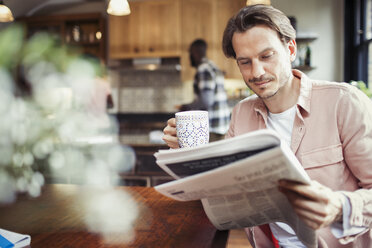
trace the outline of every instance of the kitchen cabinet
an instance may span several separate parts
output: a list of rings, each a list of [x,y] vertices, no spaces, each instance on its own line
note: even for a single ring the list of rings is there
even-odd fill
[[[242,8],[246,5],[246,1],[236,0],[218,0],[220,1],[215,1],[217,6],[216,10],[217,28],[217,34],[216,57],[215,59],[217,64],[225,73],[225,77],[227,78],[242,79],[241,74],[234,58],[226,58],[222,50],[222,39],[224,30],[229,19],[234,15]]]
[[[236,13],[240,8],[244,7],[245,3],[244,1],[236,0],[221,0],[217,1],[209,0],[182,0],[181,7],[182,11],[181,15],[182,43],[182,53],[181,57],[182,75],[182,80],[184,81],[193,79],[195,71],[190,64],[188,49],[192,41],[198,38],[204,39],[208,44],[208,49],[207,56],[219,66],[221,70],[225,72],[225,77],[230,78],[241,78],[241,75],[237,67],[234,59],[227,59],[223,53],[222,48],[222,39],[224,30],[228,19]]]
[[[130,2],[131,14],[126,16],[109,16],[109,59],[119,59],[145,57],[179,57],[181,52],[180,7],[180,0],[157,0],[153,1],[148,1]]]
[[[239,0],[155,0],[151,1],[130,1],[131,14],[127,16],[109,16],[109,59],[127,59],[143,57],[180,57],[182,69],[181,76],[183,81],[193,79],[194,71],[190,64],[188,49],[192,41],[198,38],[206,39],[208,46],[208,57],[216,63],[225,73],[228,78],[242,78],[236,64],[235,60],[226,58],[222,51],[222,37],[225,26],[229,18],[245,5],[245,1]]]
[[[88,53],[96,56],[100,58],[104,61],[106,61],[105,39],[106,33],[105,31],[106,27],[105,20],[101,14],[102,13],[89,13],[87,14],[55,15],[49,16],[39,16],[18,18],[17,21],[25,24],[27,32],[28,38],[37,32],[44,31],[57,35],[63,44],[66,44],[81,50],[82,53]]]
[[[214,19],[213,15],[214,7],[213,1],[207,0],[182,0],[181,5],[182,12],[181,15],[182,43],[181,63],[182,73],[182,81],[189,80],[193,79],[194,70],[191,66],[188,52],[190,44],[196,39],[201,38],[205,40],[208,44],[208,57],[213,57],[214,53],[214,40],[216,29],[214,26]]]

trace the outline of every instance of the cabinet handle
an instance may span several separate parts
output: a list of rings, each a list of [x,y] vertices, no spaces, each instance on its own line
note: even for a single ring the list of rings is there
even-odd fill
[[[134,50],[135,53],[138,53],[139,52],[139,48],[135,47]]]
[[[154,52],[154,48],[150,47],[149,50],[149,52]]]

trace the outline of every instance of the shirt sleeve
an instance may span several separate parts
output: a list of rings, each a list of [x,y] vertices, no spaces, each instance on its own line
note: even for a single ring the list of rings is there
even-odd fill
[[[367,227],[372,227],[372,137],[372,101],[363,93],[355,87],[351,86],[344,91],[339,103],[337,111],[337,123],[343,148],[345,162],[352,173],[358,180],[358,185],[361,189],[351,192],[342,191],[346,195],[350,204],[351,209],[346,221],[350,226]],[[367,229],[355,235],[351,234],[344,238],[345,243],[353,241],[355,237],[364,233],[370,229]]]
[[[194,87],[197,87],[196,92],[197,94],[195,99],[192,103],[183,105],[181,109],[184,110],[207,110],[212,107],[215,101],[215,93],[216,84],[215,79],[216,75],[212,68],[206,63],[199,66],[197,70],[197,73],[195,78],[196,82]]]
[[[337,239],[349,236],[353,236],[363,232],[367,229],[367,227],[353,226],[351,225],[349,220],[351,212],[351,208],[350,203],[348,199],[345,195],[342,196],[344,196],[342,200],[344,202],[342,203],[343,209],[343,218],[342,222],[334,222],[331,226],[331,232]]]
[[[216,74],[212,69],[208,64],[202,64],[202,65],[198,67],[197,76],[197,85],[200,93],[201,92],[208,90],[211,90],[213,93],[216,87],[216,83],[215,80]]]

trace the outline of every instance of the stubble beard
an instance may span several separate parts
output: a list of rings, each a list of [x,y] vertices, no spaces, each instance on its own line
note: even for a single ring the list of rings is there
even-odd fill
[[[281,91],[282,90],[284,86],[288,84],[291,77],[291,70],[285,77],[281,82],[278,82],[278,88],[273,92],[266,92],[270,94],[266,95],[260,94],[254,90],[249,86],[250,84],[255,82],[258,81],[270,80],[270,82],[269,84],[273,82],[275,83],[276,79],[275,77],[266,77],[259,79],[251,79],[247,81],[249,82],[245,82],[249,89],[250,88],[260,99],[264,100],[268,100],[272,98],[277,95],[277,93]]]
[[[276,80],[275,79],[274,77],[270,77],[268,78],[252,79],[245,82],[248,87],[249,88],[260,98],[264,100],[267,99],[268,99],[276,95],[279,89],[279,88],[274,92],[268,95],[264,95],[257,92],[259,90],[254,90],[253,87],[250,87],[250,84],[254,84],[256,82],[265,81],[269,81],[269,84]],[[269,85],[262,86],[266,88],[268,88],[266,87],[271,85]]]

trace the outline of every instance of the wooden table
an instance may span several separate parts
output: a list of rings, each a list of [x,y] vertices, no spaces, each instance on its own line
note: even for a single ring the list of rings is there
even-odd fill
[[[77,247],[87,248],[92,247],[133,247],[140,248],[191,247],[226,247],[228,232],[216,230],[207,218],[199,201],[185,202],[180,202],[169,199],[156,192],[153,188],[145,187],[119,187],[119,189],[130,193],[141,207],[139,217],[136,221],[134,228],[135,232],[135,239],[130,243],[124,242],[114,245],[108,243],[98,234],[89,232],[83,221],[84,211],[78,200],[82,192],[88,190],[80,185],[46,185],[40,197],[33,199],[26,196],[19,197],[16,202],[8,206],[0,206],[0,228],[31,235],[31,247],[50,248],[66,247],[70,248]],[[91,193],[95,192],[90,188]]]

